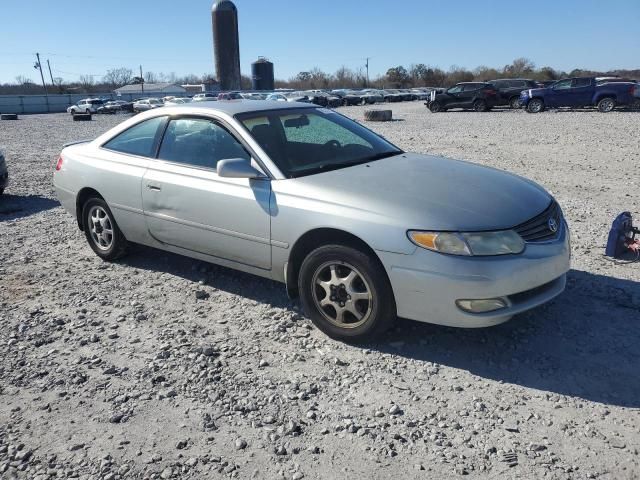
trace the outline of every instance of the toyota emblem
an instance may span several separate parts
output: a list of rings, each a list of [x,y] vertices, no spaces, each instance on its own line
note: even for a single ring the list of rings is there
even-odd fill
[[[557,221],[553,218],[550,218],[548,221],[548,226],[549,230],[553,233],[556,233],[558,230],[558,225]]]

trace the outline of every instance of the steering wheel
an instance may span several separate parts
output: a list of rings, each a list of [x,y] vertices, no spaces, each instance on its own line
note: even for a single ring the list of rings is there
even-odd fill
[[[342,145],[337,140],[333,139],[334,140],[330,140],[324,144],[324,148],[331,148],[332,150],[336,150],[342,147]]]

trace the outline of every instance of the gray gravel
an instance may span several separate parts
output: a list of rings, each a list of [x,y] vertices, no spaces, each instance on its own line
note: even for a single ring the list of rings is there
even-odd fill
[[[430,114],[420,102],[392,105],[396,122],[368,125],[404,149],[447,155],[519,173],[538,181],[557,196],[571,225],[574,257],[567,292],[553,303],[494,328],[468,331],[403,321],[382,342],[358,348],[331,341],[315,330],[278,284],[197,261],[142,247],[115,264],[102,263],[91,251],[72,220],[57,204],[51,186],[51,168],[63,143],[100,134],[123,119],[119,116],[96,117],[92,122],[72,122],[66,114],[24,116],[17,122],[0,122],[0,144],[6,151],[12,180],[0,207],[0,478],[257,478],[316,479],[449,478],[466,475],[471,478],[640,479],[640,332],[640,265],[616,265],[601,256],[611,219],[621,210],[636,210],[639,183],[640,143],[637,113],[549,112],[537,115],[509,111]],[[340,110],[361,121],[364,108],[351,107]]]

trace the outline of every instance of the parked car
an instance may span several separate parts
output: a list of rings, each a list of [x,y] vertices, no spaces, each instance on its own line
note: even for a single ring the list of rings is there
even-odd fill
[[[346,89],[338,89],[330,91],[332,94],[339,97],[341,100],[342,105],[346,106],[355,105],[360,105],[362,102],[362,98],[360,94]]]
[[[383,93],[379,90],[371,89],[366,89],[358,92],[362,99],[362,104],[371,104],[380,103],[384,101],[384,97]]]
[[[497,91],[493,85],[485,82],[465,82],[457,84],[441,93],[436,94],[433,100],[426,103],[429,109],[434,113],[445,111],[452,108],[472,109],[479,112],[488,111],[497,104]]]
[[[309,104],[242,100],[156,109],[131,118],[92,141],[66,147],[61,153],[52,178],[59,201],[76,219],[96,255],[109,262],[125,254],[130,243],[138,243],[263,276],[284,283],[290,295],[299,295],[305,311],[317,327],[336,339],[362,340],[388,329],[397,317],[461,327],[479,327],[499,324],[516,314],[547,302],[564,291],[570,261],[569,232],[558,204],[549,193],[535,183],[504,171],[462,161],[405,152],[346,116]]]
[[[208,101],[213,101],[217,100],[218,96],[218,94],[210,93],[211,92],[208,92],[204,93],[200,93],[193,96],[192,100],[193,102]]]
[[[403,95],[395,91],[386,89],[381,91],[383,98],[384,102],[386,102],[390,103],[403,101]]]
[[[9,181],[8,167],[7,166],[5,157],[4,152],[0,149],[0,195],[2,195],[8,185]]]
[[[513,109],[520,109],[520,95],[523,90],[527,89],[538,88],[538,84],[534,80],[526,79],[498,79],[487,81],[494,86],[497,91],[497,106],[508,105]]]
[[[231,92],[222,92],[218,94],[217,99],[220,100],[236,100],[241,99],[243,98],[240,92],[233,91]]]
[[[141,100],[134,102],[133,107],[133,112],[141,112],[161,107],[164,105],[160,99],[156,98],[146,98],[148,99]]]
[[[120,100],[113,101],[109,101],[105,103],[97,108],[97,113],[106,114],[114,114],[120,112],[133,112],[133,102],[128,102]]]
[[[428,88],[414,88],[410,90],[413,95],[415,100],[429,100],[430,98],[431,92],[432,90]]]
[[[632,107],[635,103],[639,85],[631,82],[610,82],[606,80],[599,82],[593,77],[577,77],[558,81],[546,88],[525,90],[521,93],[520,102],[527,112],[538,113],[548,108],[569,107],[580,107],[595,106],[599,111],[604,113],[612,111],[616,106],[627,106]]]
[[[191,98],[183,97],[175,97],[171,100],[163,102],[165,106],[172,106],[184,104],[193,102]]]
[[[269,101],[292,102],[309,102],[308,97],[302,93],[298,92],[287,92],[283,93],[274,93],[267,96],[266,100]]]
[[[97,109],[105,103],[103,99],[96,99],[88,98],[79,101],[78,103],[67,108],[67,113],[74,115],[77,113],[97,113]]]

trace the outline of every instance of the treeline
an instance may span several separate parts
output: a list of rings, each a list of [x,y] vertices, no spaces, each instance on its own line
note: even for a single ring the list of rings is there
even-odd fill
[[[580,69],[575,69],[569,72],[556,70],[547,66],[538,68],[534,63],[525,58],[519,58],[501,68],[479,66],[472,71],[455,65],[446,70],[424,64],[413,64],[408,67],[400,66],[389,68],[385,74],[368,80],[364,69],[353,70],[343,66],[332,74],[324,72],[317,67],[307,71],[303,71],[288,80],[275,80],[276,88],[311,89],[354,88],[405,88],[427,86],[444,87],[465,81],[483,81],[498,78],[511,78],[522,77],[542,81],[555,80],[568,77],[583,76],[617,76],[634,79],[640,79],[640,69],[628,70],[595,71]],[[48,93],[93,93],[108,92],[124,85],[141,82],[141,78],[135,75],[133,70],[122,67],[109,70],[100,79],[90,75],[81,75],[77,81],[69,82],[60,77],[55,77],[46,83]],[[174,73],[164,73],[144,72],[143,77],[145,83],[199,84],[215,82],[215,77],[211,74],[178,76]],[[29,77],[18,76],[13,83],[0,84],[0,94],[41,94],[44,88]],[[242,89],[251,89],[251,77],[242,74]]]
[[[634,79],[640,79],[640,69],[630,70],[613,70],[605,72],[580,69],[575,69],[569,72],[557,70],[547,66],[537,68],[534,63],[525,58],[519,58],[499,69],[485,66],[479,66],[472,71],[455,65],[446,70],[423,64],[413,64],[407,68],[400,66],[389,68],[385,74],[371,79],[367,82],[366,73],[361,69],[356,71],[343,67],[333,74],[328,74],[317,68],[307,71],[301,72],[287,81],[276,81],[276,87],[300,89],[354,88],[362,88],[368,86],[375,88],[406,88],[427,86],[436,87],[448,87],[459,82],[472,81],[484,81],[499,78],[528,78],[540,81],[555,80],[568,77],[587,76],[617,76]]]

